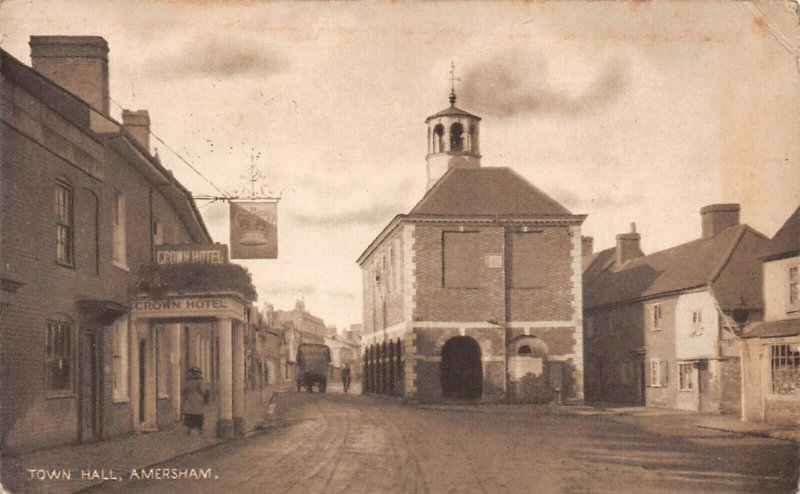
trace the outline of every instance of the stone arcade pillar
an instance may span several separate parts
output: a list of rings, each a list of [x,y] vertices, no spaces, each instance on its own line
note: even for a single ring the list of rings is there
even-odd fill
[[[233,408],[232,357],[232,318],[219,318],[218,323],[219,353],[219,377],[218,386],[219,394],[218,398],[219,408],[219,412],[217,426],[217,436],[225,438],[230,438],[234,436]]]

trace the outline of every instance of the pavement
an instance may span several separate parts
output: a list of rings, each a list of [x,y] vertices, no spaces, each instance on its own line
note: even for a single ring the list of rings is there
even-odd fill
[[[106,482],[116,480],[121,476],[128,477],[132,470],[145,469],[217,446],[226,441],[206,432],[199,434],[195,431],[187,436],[185,428],[177,423],[157,431],[137,433],[113,439],[90,443],[71,444],[14,455],[3,455],[0,473],[0,492],[46,492],[56,494],[72,494]],[[264,418],[260,426],[250,434],[277,426],[275,406],[271,401],[264,408]],[[291,386],[276,386],[275,393],[283,392]]]
[[[176,424],[172,428],[155,432],[137,434],[117,439],[94,443],[69,445],[2,458],[2,474],[0,481],[11,492],[50,492],[60,494],[68,494],[113,484],[108,481],[128,479],[132,470],[147,469],[160,464],[174,464],[183,458],[188,461],[206,451],[227,443],[224,449],[240,447],[209,435],[186,435],[184,429]],[[682,422],[701,429],[800,442],[800,427],[780,427],[775,425],[745,422],[729,416],[698,414],[661,408],[573,405],[479,404],[456,403],[434,404],[404,404],[398,399],[360,396],[360,389],[356,386],[351,392],[351,398],[339,397],[366,403],[383,401],[400,410],[424,409],[425,413],[446,412],[465,412],[469,414],[496,414],[526,420],[526,417],[564,415],[604,420],[608,417],[656,418],[678,416]],[[290,414],[287,418],[292,399],[277,408],[272,404],[267,407],[268,414],[264,424],[267,429],[276,430],[282,425],[291,425],[298,419]],[[42,476],[67,475],[71,476],[68,482],[41,480]],[[341,389],[331,385],[331,395],[341,395]],[[305,393],[288,393],[301,397]]]

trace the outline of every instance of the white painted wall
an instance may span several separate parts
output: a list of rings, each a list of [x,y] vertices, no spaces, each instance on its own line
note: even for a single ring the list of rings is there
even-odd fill
[[[718,352],[717,343],[719,332],[719,316],[713,298],[708,290],[680,295],[676,306],[675,321],[675,332],[676,360],[716,356]],[[693,324],[692,315],[695,310],[702,311],[702,334],[693,334]]]
[[[763,289],[765,305],[765,320],[768,321],[780,320],[790,318],[800,318],[800,304],[790,308],[789,301],[789,268],[800,266],[800,256],[796,256],[789,258],[763,263],[763,276],[764,284]]]

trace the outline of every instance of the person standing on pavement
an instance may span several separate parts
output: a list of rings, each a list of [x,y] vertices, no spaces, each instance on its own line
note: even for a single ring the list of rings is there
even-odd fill
[[[189,370],[182,392],[182,409],[184,418],[183,422],[187,429],[187,435],[191,434],[192,429],[197,429],[200,434],[202,434],[204,422],[204,405],[208,403],[209,399],[209,392],[203,378],[201,370],[197,367],[192,367]]]
[[[342,370],[342,375],[341,375],[344,393],[348,393],[348,389],[350,384],[351,378],[351,372],[349,364],[345,364],[344,368]]]

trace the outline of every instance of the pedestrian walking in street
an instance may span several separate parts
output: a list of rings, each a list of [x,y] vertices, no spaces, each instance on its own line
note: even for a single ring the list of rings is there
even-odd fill
[[[344,368],[342,370],[342,375],[341,375],[344,393],[347,394],[350,385],[351,377],[351,372],[349,364],[345,364]]]
[[[182,409],[184,418],[183,422],[187,429],[187,435],[191,435],[192,429],[197,429],[200,434],[202,434],[204,422],[204,405],[208,403],[209,399],[209,392],[203,378],[201,369],[192,366],[189,370],[182,392]]]

